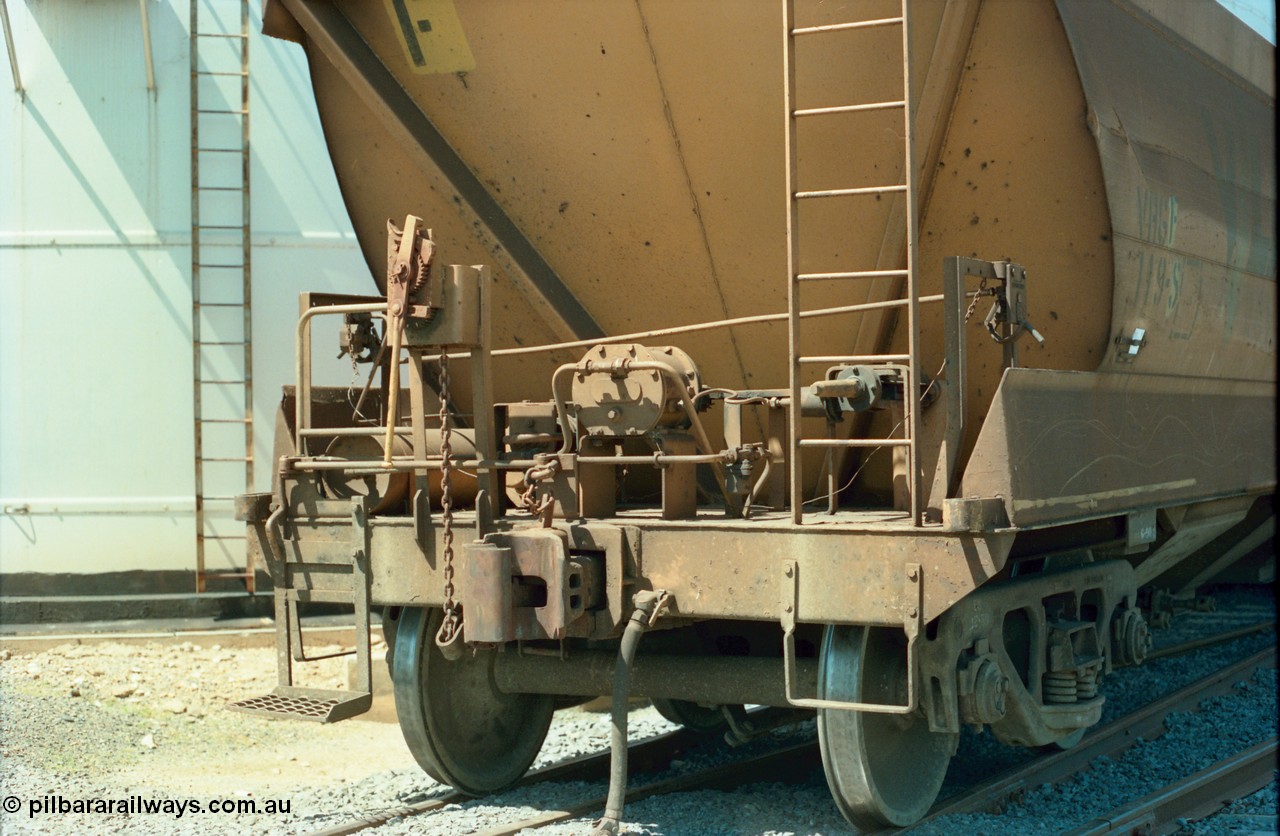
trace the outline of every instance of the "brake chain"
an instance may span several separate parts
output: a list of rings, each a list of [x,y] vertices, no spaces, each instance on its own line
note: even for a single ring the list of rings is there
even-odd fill
[[[979,299],[988,294],[986,291],[987,281],[987,276],[982,276],[977,290],[974,294],[964,316],[964,320],[967,324],[975,312]]]
[[[456,658],[461,655],[462,620],[460,610],[455,599],[453,535],[452,527],[453,519],[451,487],[451,423],[449,411],[449,375],[447,350],[442,349],[439,360],[439,382],[441,438],[441,460],[442,556],[444,587],[443,619],[435,639],[446,658]]]

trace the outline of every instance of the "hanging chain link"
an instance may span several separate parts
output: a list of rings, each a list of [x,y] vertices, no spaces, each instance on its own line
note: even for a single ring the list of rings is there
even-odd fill
[[[448,648],[457,643],[461,636],[461,616],[455,599],[453,553],[453,519],[451,489],[451,422],[449,412],[449,375],[447,350],[441,349],[439,361],[439,382],[441,438],[441,490],[444,596],[444,616],[436,640],[438,647]]]
[[[980,280],[978,289],[974,294],[968,307],[965,314],[964,321],[968,322],[976,310],[979,299],[984,295],[988,295],[986,290],[987,282],[987,277],[983,276]]]
[[[352,377],[347,389],[347,403],[352,406],[354,419],[365,420],[360,411],[361,401],[354,400],[356,384],[361,378],[357,357],[357,353],[354,349],[356,342],[356,329],[353,322],[346,320],[345,327],[348,348],[346,352],[351,360]]]
[[[555,499],[551,493],[547,493],[540,502],[537,498],[538,483],[553,478],[559,469],[559,460],[552,459],[543,464],[528,468],[522,480],[527,487],[520,497],[523,508],[533,516],[540,518],[543,528],[550,528],[552,523]]]

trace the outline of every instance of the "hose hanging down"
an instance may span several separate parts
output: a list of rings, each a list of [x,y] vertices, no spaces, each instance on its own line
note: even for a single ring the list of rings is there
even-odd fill
[[[670,596],[665,590],[641,590],[633,596],[634,609],[625,629],[615,670],[612,698],[611,760],[609,788],[604,816],[595,824],[590,836],[615,836],[618,832],[625,799],[628,770],[627,735],[628,705],[631,671],[640,639],[646,628],[652,624],[668,603]]]

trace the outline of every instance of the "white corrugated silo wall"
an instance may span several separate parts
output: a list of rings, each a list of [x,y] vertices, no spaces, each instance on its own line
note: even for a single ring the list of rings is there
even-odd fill
[[[0,357],[0,587],[28,587],[35,573],[190,572],[195,562],[191,316],[188,4],[182,0],[147,0],[157,90],[148,92],[139,3],[8,2],[25,97],[11,89],[9,61],[0,53]],[[365,293],[372,290],[329,165],[300,47],[262,37],[255,19],[250,40],[256,482],[259,489],[269,488],[272,427],[281,384],[291,380],[297,293],[302,289]],[[228,553],[209,548],[209,569],[225,569],[243,561],[234,542]],[[226,348],[225,364],[239,368],[238,348]],[[201,0],[232,9],[239,3]],[[331,334],[320,354],[332,353]],[[64,586],[50,578],[51,593]]]

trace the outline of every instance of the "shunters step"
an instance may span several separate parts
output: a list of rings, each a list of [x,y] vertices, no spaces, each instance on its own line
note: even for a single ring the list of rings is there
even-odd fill
[[[333,723],[367,712],[372,706],[372,678],[370,622],[370,581],[365,553],[369,507],[366,497],[352,501],[351,539],[345,560],[327,560],[323,563],[308,563],[297,556],[300,550],[266,537],[267,559],[273,570],[278,684],[269,694],[232,703],[228,707],[241,712],[278,718]],[[355,649],[334,654],[308,655],[304,647],[299,602],[327,602],[353,605],[355,624]],[[356,686],[349,690],[331,690],[294,685],[294,664],[347,655],[355,655]],[[279,530],[286,509],[268,511],[271,494],[254,494],[244,515],[247,522]],[[306,526],[292,526],[299,536]],[[315,575],[317,567],[329,570]]]
[[[298,719],[322,723],[337,722],[367,712],[372,704],[372,693],[317,689],[292,686],[278,686],[269,694],[232,703],[228,707],[240,712],[276,718]]]

